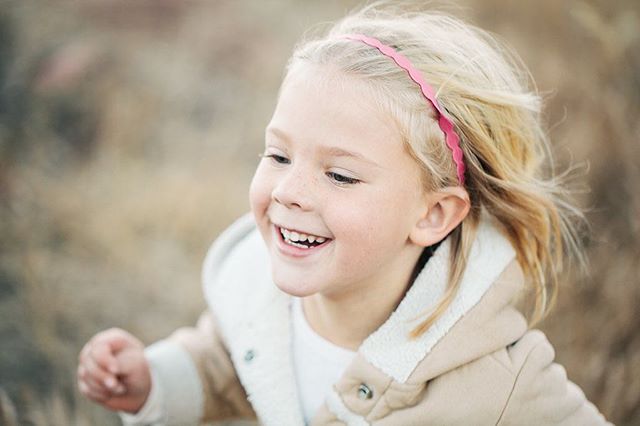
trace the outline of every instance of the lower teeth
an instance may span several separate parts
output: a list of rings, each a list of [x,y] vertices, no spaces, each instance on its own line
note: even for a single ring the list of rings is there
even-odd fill
[[[310,247],[296,242],[290,241],[292,240],[285,239],[285,242],[290,245],[301,248],[306,249],[310,248]]]

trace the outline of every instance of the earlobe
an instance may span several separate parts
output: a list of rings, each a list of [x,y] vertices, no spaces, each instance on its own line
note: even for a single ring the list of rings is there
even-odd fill
[[[429,205],[425,212],[417,221],[410,235],[411,241],[415,244],[424,247],[432,245],[442,240],[456,227],[462,222],[469,212],[470,206],[470,202],[468,194],[464,188],[460,187],[448,187],[432,193],[427,197]]]

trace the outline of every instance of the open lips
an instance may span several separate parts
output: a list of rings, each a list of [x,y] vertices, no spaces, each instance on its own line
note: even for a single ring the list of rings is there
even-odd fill
[[[308,249],[320,246],[331,240],[324,237],[312,235],[290,230],[281,227],[277,227],[285,243],[297,247],[304,249]]]

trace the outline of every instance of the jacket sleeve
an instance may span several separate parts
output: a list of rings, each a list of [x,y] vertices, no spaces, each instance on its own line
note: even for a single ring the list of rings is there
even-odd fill
[[[206,310],[201,316],[196,326],[178,329],[166,339],[153,344],[146,351],[146,355],[157,379],[157,385],[162,389],[164,405],[163,409],[167,425],[184,425],[230,418],[255,418],[255,414],[239,381],[229,355],[216,329],[213,316]]]
[[[574,425],[578,426],[599,425],[610,425],[591,402],[586,399],[584,394],[579,387],[567,379],[565,369],[560,365],[553,362],[555,355],[554,349],[541,331],[534,330],[529,332],[509,349],[509,354],[515,366],[519,366],[513,387],[504,409],[497,424],[502,426],[509,425]]]

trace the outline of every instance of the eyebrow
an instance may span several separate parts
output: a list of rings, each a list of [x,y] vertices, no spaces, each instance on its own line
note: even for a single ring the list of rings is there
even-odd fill
[[[367,158],[361,154],[354,152],[337,147],[326,147],[324,146],[319,149],[327,155],[334,157],[349,157],[354,158],[360,160],[377,167],[382,167],[372,160]],[[279,129],[274,127],[269,127],[266,129],[266,133],[272,133],[272,134],[286,142],[291,143],[291,139],[286,133]]]

